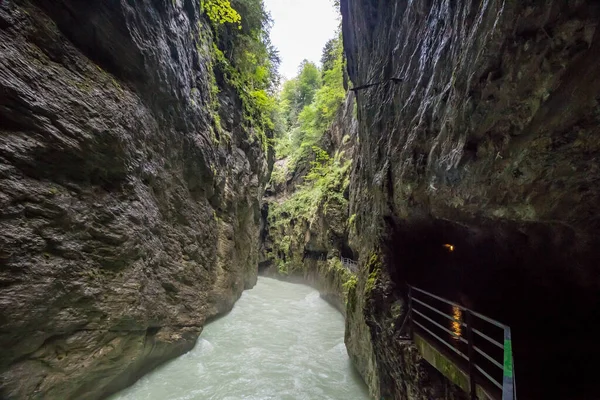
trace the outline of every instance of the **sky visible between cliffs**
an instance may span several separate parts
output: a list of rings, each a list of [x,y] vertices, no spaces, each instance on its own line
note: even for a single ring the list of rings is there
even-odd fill
[[[273,43],[279,51],[281,59],[280,73],[287,80],[297,75],[299,65],[305,58],[319,66],[324,45],[327,41],[335,36],[335,32],[339,24],[339,13],[334,7],[332,0],[264,0],[265,7],[270,13],[274,23],[270,36]]]

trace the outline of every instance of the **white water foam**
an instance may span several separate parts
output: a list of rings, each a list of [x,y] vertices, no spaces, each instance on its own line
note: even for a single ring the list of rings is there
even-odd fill
[[[267,278],[261,278],[254,289],[245,292],[230,314],[207,325],[193,350],[182,356],[156,369],[129,388],[112,397],[111,400],[333,400],[353,400],[368,399],[366,388],[352,369],[343,341],[344,331],[344,318],[320,297],[318,292],[306,286],[287,283]]]

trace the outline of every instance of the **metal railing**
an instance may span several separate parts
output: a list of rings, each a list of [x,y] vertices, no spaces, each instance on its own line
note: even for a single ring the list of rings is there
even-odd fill
[[[353,272],[357,272],[358,270],[358,262],[355,261],[351,259],[343,257],[340,257],[340,259],[344,267],[345,267],[351,271]]]
[[[501,400],[516,400],[516,389],[510,327],[460,305],[413,286],[409,286],[409,308],[408,315],[412,333],[416,330],[425,333],[425,341],[434,341],[443,345],[450,350],[450,358],[454,360],[458,366],[465,364],[468,368],[471,400],[477,399],[477,394],[476,386],[497,388],[501,393]]]

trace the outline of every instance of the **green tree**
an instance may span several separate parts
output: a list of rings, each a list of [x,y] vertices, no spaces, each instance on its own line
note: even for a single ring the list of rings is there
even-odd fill
[[[323,86],[316,92],[314,104],[316,111],[314,125],[314,129],[324,132],[333,120],[338,109],[343,102],[346,94],[343,84],[343,72],[345,67],[341,34],[341,31],[337,37],[329,41],[326,45],[323,52]]]
[[[291,157],[290,168],[306,166],[315,155],[314,150],[319,143],[323,134],[334,119],[337,112],[345,97],[345,90],[343,84],[343,76],[344,62],[342,46],[341,33],[338,33],[335,38],[328,41],[323,51],[323,68],[319,69],[315,64],[305,60],[300,64],[297,76],[285,82],[279,95],[280,109],[285,126],[286,132],[279,135],[275,141],[278,158]]]
[[[286,127],[289,131],[296,122],[298,115],[301,110],[298,109],[297,105],[298,79],[294,78],[284,82],[280,95],[281,110],[283,115],[283,118],[286,124]]]
[[[288,129],[293,129],[297,124],[299,116],[303,109],[311,104],[314,99],[315,94],[321,85],[321,81],[319,69],[314,63],[304,60],[299,67],[299,73],[297,77],[289,80],[284,83],[280,96],[280,100],[282,103],[282,110]]]
[[[322,84],[319,69],[315,64],[306,60],[303,60],[299,68],[297,95],[297,107],[300,108],[307,106],[313,101],[315,93]]]
[[[338,42],[339,42],[338,38],[332,38],[326,42],[325,46],[323,49],[321,60],[322,69],[324,72],[333,68],[334,68],[334,63],[337,55],[336,46],[338,46]]]

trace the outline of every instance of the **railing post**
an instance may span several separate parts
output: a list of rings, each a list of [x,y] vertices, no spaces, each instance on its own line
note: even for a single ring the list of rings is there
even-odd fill
[[[473,340],[472,322],[473,320],[471,312],[467,309],[465,312],[465,319],[467,331],[468,358],[469,364],[468,369],[470,385],[470,400],[477,400],[476,388],[475,371]]]
[[[512,348],[511,331],[509,327],[504,327],[504,352],[503,375],[503,385],[502,400],[516,400],[515,391],[514,372],[513,359]]]
[[[408,322],[408,328],[409,338],[413,338],[413,329],[412,302],[412,288],[409,284],[408,289],[408,316],[407,314]]]

